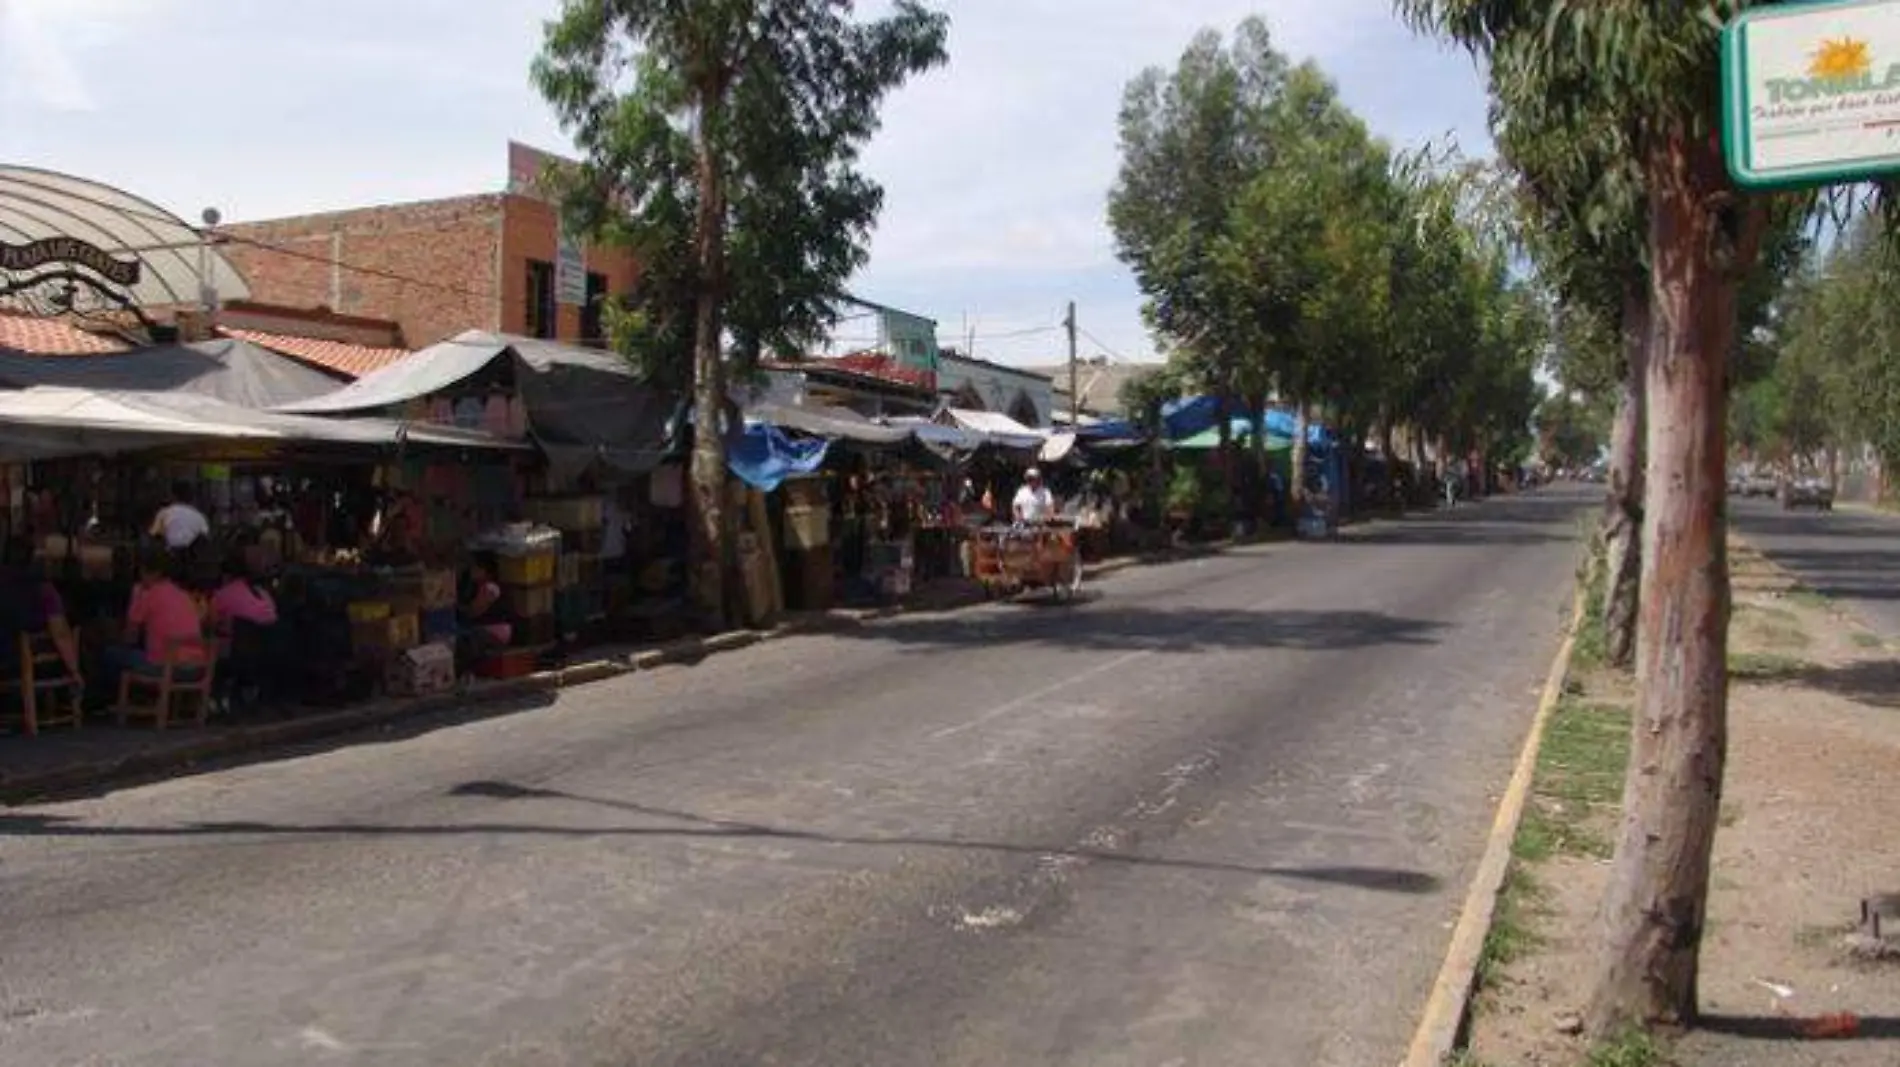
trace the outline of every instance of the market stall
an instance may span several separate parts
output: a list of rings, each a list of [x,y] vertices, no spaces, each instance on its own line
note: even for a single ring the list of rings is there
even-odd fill
[[[182,500],[204,515],[210,534],[172,556],[172,577],[203,602],[238,567],[273,592],[281,628],[297,651],[266,674],[285,691],[319,701],[362,695],[373,689],[391,658],[454,625],[454,576],[460,538],[509,514],[531,447],[481,433],[374,419],[316,419],[255,411],[196,394],[107,393],[81,389],[37,388],[0,394],[0,456],[9,505],[0,516],[5,535],[31,538],[82,639],[90,672],[103,649],[118,642],[143,546],[159,508]],[[433,472],[454,472],[457,480],[401,493],[406,470],[425,482]],[[464,489],[485,479],[494,489],[488,498]],[[392,520],[405,507],[415,522]]]

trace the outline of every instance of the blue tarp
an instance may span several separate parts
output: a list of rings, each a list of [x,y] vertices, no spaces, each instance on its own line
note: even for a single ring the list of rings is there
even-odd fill
[[[1199,396],[1170,402],[1163,407],[1162,414],[1165,436],[1169,441],[1178,441],[1193,437],[1216,427],[1220,413],[1220,403],[1212,396]],[[1295,431],[1296,419],[1291,411],[1274,408],[1266,412],[1265,421],[1269,437],[1291,439]],[[1233,434],[1236,439],[1249,435],[1255,419],[1240,404],[1229,403],[1226,415],[1232,420]],[[1307,426],[1308,446],[1317,453],[1328,451],[1333,443],[1333,433],[1317,421]]]
[[[774,426],[754,423],[745,427],[743,431],[728,440],[728,466],[733,474],[748,485],[763,492],[775,491],[789,477],[814,473],[822,466],[830,443],[822,438],[791,438]]]
[[[1085,442],[1108,440],[1120,441],[1140,439],[1143,435],[1132,423],[1124,420],[1104,420],[1094,424],[1081,426],[1076,432],[1078,440]]]

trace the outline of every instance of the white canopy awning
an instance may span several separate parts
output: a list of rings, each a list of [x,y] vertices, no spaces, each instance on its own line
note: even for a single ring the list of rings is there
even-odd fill
[[[323,419],[257,411],[196,394],[113,392],[64,387],[39,387],[0,393],[0,462],[17,462],[77,455],[125,453],[198,442],[266,442],[397,447],[405,443],[490,450],[516,450],[531,447],[475,431],[382,419]]]
[[[102,183],[34,167],[0,165],[0,240],[20,262],[0,266],[0,276],[15,284],[50,272],[70,271],[99,282],[138,307],[198,305],[207,281],[221,300],[248,299],[250,292],[241,274],[214,250],[207,251],[201,230],[157,205]],[[108,257],[111,271],[136,263],[137,279],[126,285],[83,263],[68,262],[50,243],[64,239],[85,243]],[[209,263],[209,278],[200,278],[200,263]]]
[[[1027,426],[1002,413],[955,408],[944,408],[940,420],[950,425],[984,435],[991,444],[1007,449],[1025,451],[1039,451],[1047,440],[1048,432]]]

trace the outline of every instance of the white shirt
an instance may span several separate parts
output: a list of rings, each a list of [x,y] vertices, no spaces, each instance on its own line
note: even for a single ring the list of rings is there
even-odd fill
[[[1046,520],[1054,510],[1054,502],[1050,490],[1045,486],[1032,487],[1025,483],[1016,493],[1013,503],[1014,516],[1020,521],[1029,522],[1038,522]]]
[[[154,520],[168,548],[181,549],[189,546],[199,538],[209,536],[210,530],[208,521],[202,512],[188,504],[174,503],[160,510]]]
[[[627,554],[627,539],[624,519],[617,504],[612,497],[603,498],[602,510],[603,536],[600,558],[604,560],[619,560]]]

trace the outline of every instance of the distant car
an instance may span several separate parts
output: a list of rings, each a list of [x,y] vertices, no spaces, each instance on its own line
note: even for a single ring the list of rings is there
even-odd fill
[[[1742,496],[1752,498],[1771,498],[1777,495],[1779,484],[1774,477],[1760,474],[1744,477],[1742,487]]]
[[[1831,511],[1834,500],[1833,489],[1817,479],[1805,478],[1783,483],[1780,489],[1779,497],[1782,508],[1787,511],[1808,506],[1820,511]]]

